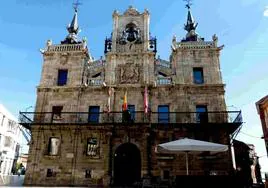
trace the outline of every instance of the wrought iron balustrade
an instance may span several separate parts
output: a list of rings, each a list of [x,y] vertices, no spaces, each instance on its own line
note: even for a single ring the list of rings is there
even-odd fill
[[[88,85],[93,86],[101,86],[102,85],[104,81],[103,78],[90,78],[89,82],[88,80]]]
[[[160,77],[158,78],[157,79],[157,84],[160,85],[170,85],[172,83],[172,79],[170,78],[164,78]]]
[[[50,52],[55,52],[70,51],[80,51],[86,48],[85,47],[82,43],[80,44],[68,44],[62,45],[64,44],[58,45],[54,45],[48,46],[48,47],[47,51]]]
[[[103,124],[126,123],[141,124],[174,124],[213,123],[242,123],[241,111],[234,111],[212,112],[155,112],[151,112],[145,113],[141,111],[130,112],[129,116],[125,116],[122,112],[101,112],[97,113],[81,112],[61,112],[60,114],[51,112],[20,112],[20,119],[19,117],[20,124],[24,125],[53,124],[90,124],[94,125]]]

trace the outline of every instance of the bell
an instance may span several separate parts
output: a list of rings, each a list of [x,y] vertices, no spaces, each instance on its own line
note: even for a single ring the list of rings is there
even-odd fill
[[[111,43],[109,41],[108,46],[108,50],[111,50]]]

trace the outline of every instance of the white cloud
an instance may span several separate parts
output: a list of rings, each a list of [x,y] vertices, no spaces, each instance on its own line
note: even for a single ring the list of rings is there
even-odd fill
[[[268,6],[266,6],[263,14],[265,17],[268,17]]]

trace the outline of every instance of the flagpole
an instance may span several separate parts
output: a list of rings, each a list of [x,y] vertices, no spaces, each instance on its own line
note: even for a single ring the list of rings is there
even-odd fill
[[[144,91],[144,113],[146,113],[147,115],[148,111],[148,88],[146,84]]]
[[[188,151],[186,151],[186,167],[187,177],[189,175],[188,166]]]
[[[109,114],[111,110],[111,101],[112,89],[110,86],[108,89],[108,102],[107,100],[108,106],[107,104],[108,109],[107,110]]]

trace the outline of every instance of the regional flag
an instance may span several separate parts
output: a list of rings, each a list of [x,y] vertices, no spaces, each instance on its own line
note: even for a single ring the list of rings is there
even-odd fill
[[[127,92],[125,92],[123,104],[122,109],[123,111],[127,111],[128,110],[127,99]]]

